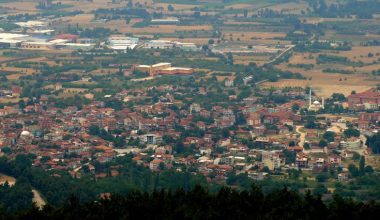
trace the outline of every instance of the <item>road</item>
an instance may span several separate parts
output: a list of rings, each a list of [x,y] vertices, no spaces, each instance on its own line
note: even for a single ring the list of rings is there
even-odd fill
[[[291,51],[295,46],[296,45],[290,45],[289,48],[288,48],[281,53],[273,59],[266,63],[267,64],[271,64],[276,61],[287,53]]]
[[[302,126],[296,126],[296,131],[299,135],[300,134],[299,146],[303,147],[305,142],[306,132],[304,133],[300,131],[300,130],[305,127]]]

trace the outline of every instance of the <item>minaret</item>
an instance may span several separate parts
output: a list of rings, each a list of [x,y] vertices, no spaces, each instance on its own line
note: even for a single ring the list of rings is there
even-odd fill
[[[322,107],[324,110],[324,106],[325,102],[324,97],[322,97]]]

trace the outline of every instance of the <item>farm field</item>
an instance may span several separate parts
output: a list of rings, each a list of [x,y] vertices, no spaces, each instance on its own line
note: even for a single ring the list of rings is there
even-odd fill
[[[296,68],[289,68],[283,65],[276,66],[283,69],[288,70],[300,73],[308,79],[304,80],[281,80],[278,82],[267,82],[262,85],[267,86],[271,86],[283,88],[288,87],[303,87],[310,86],[314,89],[317,94],[321,96],[328,97],[335,93],[341,93],[345,95],[349,95],[353,91],[362,92],[371,88],[375,86],[380,82],[380,78],[378,77],[369,76],[365,74],[348,74],[328,73],[324,73],[320,71],[316,70],[304,70]]]

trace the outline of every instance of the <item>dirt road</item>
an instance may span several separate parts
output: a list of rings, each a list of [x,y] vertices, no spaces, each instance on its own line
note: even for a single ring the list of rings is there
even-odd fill
[[[304,133],[300,131],[303,127],[304,126],[296,126],[296,131],[299,135],[300,134],[299,146],[303,147],[305,142],[306,133]]]

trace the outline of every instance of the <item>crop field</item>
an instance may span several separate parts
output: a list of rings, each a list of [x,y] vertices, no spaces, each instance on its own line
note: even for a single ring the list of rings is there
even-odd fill
[[[364,63],[371,63],[378,60],[380,57],[380,46],[372,46],[368,47],[360,46],[354,46],[351,51],[343,51],[338,53],[337,55],[346,57],[351,60],[356,61],[360,61]],[[369,54],[372,54],[372,56],[369,56]]]
[[[270,61],[271,56],[267,55],[261,55],[263,56],[258,55],[254,55],[244,56],[235,55],[234,57],[233,55],[234,61],[237,65],[238,64],[248,65],[249,63],[253,62],[260,66]]]
[[[224,32],[224,37],[228,40],[233,39],[231,40],[250,41],[258,39],[272,39],[276,38],[285,37],[286,34],[281,32],[238,32]]]
[[[296,3],[292,2],[294,3],[289,3],[277,4],[273,6],[266,7],[266,8],[271,9],[275,11],[287,13],[300,14],[303,12],[301,11],[305,11],[308,9],[308,5],[304,2],[300,3]]]
[[[309,86],[313,87],[315,91],[318,95],[327,97],[332,95],[334,93],[341,93],[347,95],[349,95],[353,90],[357,92],[361,92],[373,87],[380,83],[380,78],[363,74],[349,74],[327,73],[323,73],[322,71],[313,69],[314,70],[304,70],[300,68],[290,68],[283,64],[276,66],[282,69],[300,73],[308,79],[306,80],[281,80],[277,82],[267,82],[262,85],[267,86],[271,86],[283,88],[286,87],[304,87]]]
[[[341,34],[337,33],[334,31],[326,31],[326,34],[320,38],[322,39],[320,40],[326,40],[343,41],[347,41],[351,42],[355,45],[360,45],[360,43],[365,42],[371,40],[376,40],[380,39],[380,35],[376,34],[357,35],[351,34]]]
[[[111,4],[111,1],[99,0],[93,0],[92,2],[84,1],[63,0],[62,0],[61,0],[62,4],[72,5],[72,8],[67,8],[62,10],[66,10],[69,11],[73,8],[75,8],[75,10],[80,10],[85,12],[89,12],[93,11],[97,9],[104,8],[118,8],[125,7],[127,3],[128,2],[122,2],[118,4]],[[148,0],[144,2],[152,2]]]
[[[38,11],[35,6],[36,6],[37,3],[34,1],[28,1],[30,2],[24,1],[22,2],[14,1],[13,2],[1,3],[1,6],[4,7],[10,8],[14,14],[19,13],[37,13]]]
[[[68,22],[74,24],[78,23],[81,26],[90,27],[94,25],[92,21],[94,19],[94,15],[92,14],[81,14],[73,16],[68,16],[64,18],[62,23],[66,23]]]
[[[162,3],[158,3],[154,5],[156,9],[157,8],[161,7],[165,13],[171,13],[168,10],[168,6],[171,5],[174,9],[175,12],[181,11],[179,12],[189,11],[195,7],[199,7],[199,5],[193,4],[176,4]]]
[[[289,59],[289,63],[292,64],[315,64],[316,62],[316,61],[315,57],[317,56],[316,54],[308,53],[294,53],[292,57]]]

